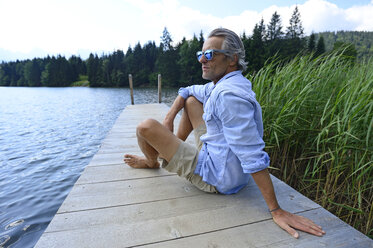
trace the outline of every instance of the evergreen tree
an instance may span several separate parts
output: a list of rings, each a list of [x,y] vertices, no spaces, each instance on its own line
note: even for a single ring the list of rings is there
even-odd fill
[[[302,23],[300,17],[300,13],[297,6],[296,6],[294,10],[291,18],[289,22],[290,25],[287,28],[286,37],[290,39],[303,38],[304,32],[304,28],[303,30]]]
[[[287,48],[282,40],[284,33],[283,35],[282,28],[281,19],[277,12],[273,12],[275,13],[273,14],[270,22],[267,26],[266,37],[266,44],[267,50],[266,48],[267,53],[265,57],[270,58],[276,55],[281,58],[285,56],[282,55],[283,51],[283,47]]]
[[[147,82],[149,82],[149,86],[157,86],[158,75],[155,72],[155,66],[159,51],[154,41],[153,42],[149,42],[144,46],[143,51],[144,49],[145,65],[144,74],[145,74],[147,78]]]
[[[92,52],[86,62],[87,63],[87,67],[88,81],[90,82],[90,86],[93,87],[99,87],[103,86],[102,79],[102,69],[100,60],[97,55],[93,55]]]
[[[199,47],[201,50],[205,41],[202,30],[200,32],[199,38],[198,42],[199,40]]]
[[[321,36],[318,41],[317,44],[316,49],[315,56],[319,56],[324,53],[325,53],[325,45],[323,36]]]
[[[166,27],[165,27],[163,31],[163,35],[161,37],[161,46],[163,50],[163,51],[167,51],[172,49],[172,44],[171,44],[173,40],[172,40],[171,36]]]
[[[73,56],[70,57],[68,61],[71,67],[72,73],[72,75],[73,81],[77,81],[79,79],[79,75],[86,75],[86,66],[84,62],[83,62],[81,58],[73,55]]]
[[[280,15],[277,14],[277,12],[276,10],[272,16],[271,20],[267,27],[267,35],[266,39],[269,41],[271,41],[279,39],[283,37],[282,27]]]
[[[140,43],[137,43],[133,51],[133,57],[132,64],[133,62],[132,70],[134,70],[130,73],[132,73],[134,86],[136,86],[149,83],[148,82],[148,76],[150,72],[147,70],[145,61],[146,61],[145,55]]]
[[[0,86],[10,86],[10,68],[9,63],[2,62],[0,66]]]
[[[202,80],[201,76],[202,74],[201,64],[198,61],[196,57],[196,52],[201,49],[200,43],[200,39],[197,39],[195,35],[192,40],[188,41],[184,38],[183,39],[180,46],[179,56],[180,58],[178,62],[180,66],[180,83],[183,85],[199,84]]]
[[[304,31],[300,17],[300,14],[297,6],[296,6],[293,12],[292,16],[289,21],[289,25],[287,28],[286,36],[287,40],[284,42],[285,48],[283,53],[287,59],[291,59],[293,58],[298,54],[305,48]]]
[[[246,50],[246,57],[248,61],[248,66],[251,71],[257,71],[261,69],[263,67],[266,57],[265,58],[266,50],[265,42],[266,36],[266,31],[264,22],[263,17],[259,23],[255,25],[251,39],[249,49]]]
[[[307,48],[310,53],[314,52],[316,47],[315,40],[315,35],[316,34],[312,33],[309,38]]]
[[[16,63],[13,63],[12,70],[12,77],[11,86],[28,86],[26,81],[24,77],[24,63],[20,61],[17,60]]]
[[[28,86],[41,86],[41,71],[39,67],[39,65],[36,59],[34,59],[31,61],[26,62],[25,66],[24,67],[24,74],[25,82],[26,80]]]
[[[122,50],[117,50],[111,55],[109,57],[113,65],[113,70],[111,71],[111,75],[110,75],[112,83],[112,86],[121,87],[125,86],[126,84],[126,75],[125,56]]]
[[[168,87],[176,87],[179,83],[179,66],[176,62],[179,58],[179,53],[178,49],[176,49],[171,45],[172,41],[170,33],[167,31],[166,27],[163,32],[163,36],[161,37],[160,52],[156,62],[156,71],[162,75],[162,84]]]

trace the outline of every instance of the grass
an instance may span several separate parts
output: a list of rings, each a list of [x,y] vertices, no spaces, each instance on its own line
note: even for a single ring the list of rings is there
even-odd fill
[[[88,76],[86,75],[79,75],[79,80],[75,82],[73,82],[71,86],[76,87],[89,87],[89,85]]]
[[[336,53],[316,58],[310,56],[300,56],[285,64],[275,61],[266,65],[254,76],[249,76],[263,110],[264,134],[267,150],[271,158],[271,173],[278,177],[340,218],[365,234],[373,238],[373,131],[373,60],[368,61],[361,64],[353,64],[342,55]]]

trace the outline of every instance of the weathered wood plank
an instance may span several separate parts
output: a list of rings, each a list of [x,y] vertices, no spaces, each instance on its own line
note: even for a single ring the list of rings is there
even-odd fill
[[[190,236],[226,229],[270,219],[270,215],[267,210],[263,199],[258,199],[259,191],[254,184],[247,188],[238,194],[229,196],[208,194],[204,193],[190,197],[184,198],[178,198],[110,208],[99,209],[90,211],[64,213],[56,216],[53,228],[49,228],[48,232],[55,233],[67,232],[65,236],[72,236],[76,229],[83,230],[87,233],[92,232],[90,236],[96,236],[96,232],[112,233],[105,229],[119,228],[120,224],[124,223],[121,243],[125,247],[129,246],[162,241],[183,236]],[[319,208],[319,205],[315,204],[300,194],[289,195],[287,190],[278,192],[283,206],[294,212],[300,211],[304,211],[304,209]],[[145,227],[154,231],[150,232],[145,231],[145,236],[140,232],[130,231]],[[71,230],[71,226],[74,226],[74,230]],[[279,227],[275,226],[274,230]]]
[[[86,184],[99,183],[124,180],[137,179],[151,177],[167,176],[171,174],[166,171],[161,169],[147,170],[140,170],[131,168],[126,166],[122,164],[116,164],[100,166],[91,166],[87,167],[82,175],[75,184],[77,185],[82,184]]]
[[[190,196],[198,194],[202,194],[203,193],[189,184],[186,180],[182,180],[175,175],[173,176],[149,178],[144,178],[136,180],[118,181],[101,183],[77,185],[72,189],[65,201],[58,211],[58,213],[68,212],[110,207],[124,205],[132,204],[150,201],[163,200],[173,198]]]
[[[133,169],[123,164],[123,154],[128,153],[141,155],[135,135],[136,127],[140,121],[150,117],[162,121],[168,107],[162,104],[128,106],[118,118],[113,128],[102,143],[99,151],[88,165],[36,246],[37,247],[131,247],[135,246],[154,247],[373,247],[373,241],[340,220],[278,179],[272,177],[280,205],[291,212],[306,216],[323,226],[327,233],[322,239],[302,232],[300,239],[295,240],[273,223],[259,190],[252,180],[248,186],[237,194],[228,196],[207,194],[198,190],[187,181],[160,169],[153,170]],[[194,142],[192,134],[187,142]]]
[[[325,228],[327,234],[322,237],[316,237],[300,231],[300,239],[294,239],[286,233],[278,228],[276,224],[270,219],[261,222],[239,226],[238,227],[225,229],[214,232],[205,233],[191,236],[148,245],[140,246],[139,247],[155,248],[156,247],[168,248],[175,247],[181,248],[198,247],[229,247],[233,248],[250,247],[266,247],[287,248],[291,247],[306,248],[325,247],[366,248],[373,247],[373,243],[364,235],[342,221],[324,209],[321,208],[304,212],[299,214],[314,220]]]

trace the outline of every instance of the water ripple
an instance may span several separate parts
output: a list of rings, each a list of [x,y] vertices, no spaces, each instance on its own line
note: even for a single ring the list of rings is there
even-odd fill
[[[14,248],[33,247],[55,214],[82,171],[97,151],[103,139],[124,107],[130,103],[129,90],[125,89],[61,88],[24,88],[0,87],[0,234],[0,247],[10,247]],[[135,102],[139,104],[144,103],[155,103],[157,99],[157,90],[142,89],[135,91]],[[164,90],[162,94],[169,94],[171,100],[177,95],[177,89],[171,94]]]
[[[21,220],[17,220],[9,224],[5,227],[5,230],[12,229],[10,228],[15,228],[17,226],[22,224],[23,222],[24,224],[24,220],[22,218]]]

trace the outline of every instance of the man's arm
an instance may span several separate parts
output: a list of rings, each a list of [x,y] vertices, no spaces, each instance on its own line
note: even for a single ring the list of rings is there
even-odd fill
[[[304,217],[293,214],[281,209],[277,201],[273,185],[268,171],[269,170],[265,169],[258,172],[251,174],[254,180],[258,186],[271,212],[274,222],[277,224],[295,238],[299,238],[299,233],[295,229],[310,233],[317,236],[321,236],[325,234],[321,227],[317,225],[310,220]]]
[[[168,128],[172,133],[173,131],[173,126],[174,120],[177,114],[184,106],[185,100],[182,96],[178,95],[174,101],[163,122],[163,125]]]

